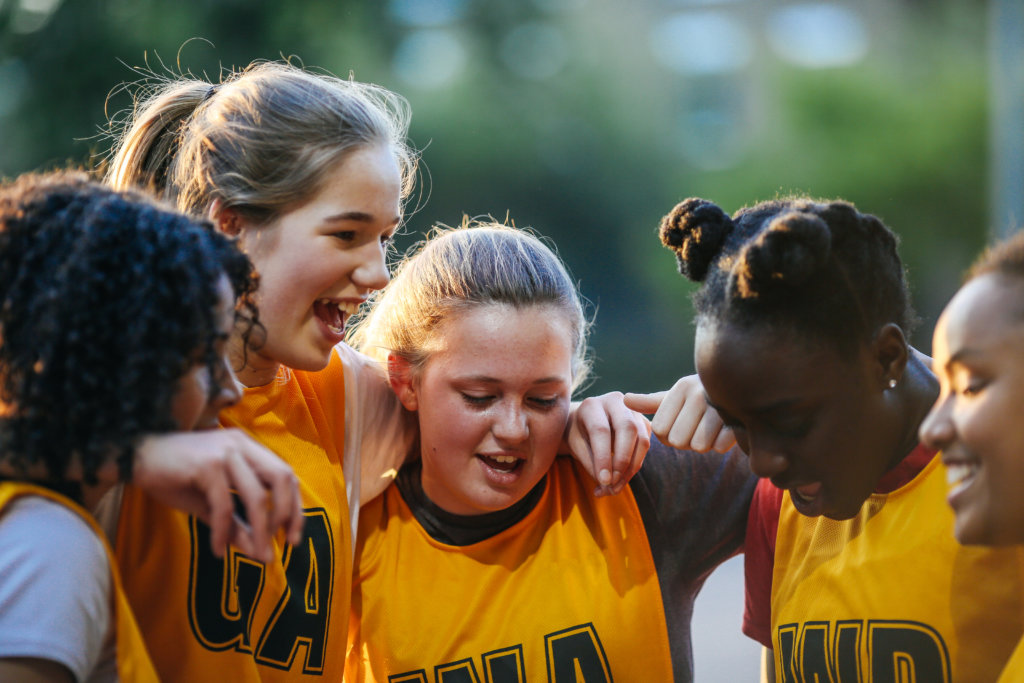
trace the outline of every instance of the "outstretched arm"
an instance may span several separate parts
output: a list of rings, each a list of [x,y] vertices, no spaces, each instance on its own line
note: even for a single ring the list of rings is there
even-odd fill
[[[268,562],[272,557],[272,538],[278,529],[284,529],[289,543],[301,543],[304,520],[297,479],[289,466],[280,457],[238,429],[214,429],[191,432],[171,432],[146,436],[135,448],[130,482],[161,503],[194,515],[210,526],[212,552],[220,558],[228,544],[236,545],[242,552]],[[83,486],[86,507],[93,507],[104,491],[122,482],[118,467],[112,458],[96,470],[97,485]],[[53,479],[52,474],[37,464],[26,471],[18,470],[9,462],[0,460],[0,475],[46,481]],[[84,478],[80,462],[73,458],[67,469],[57,480],[82,482]],[[234,494],[240,499],[244,514],[235,514]]]

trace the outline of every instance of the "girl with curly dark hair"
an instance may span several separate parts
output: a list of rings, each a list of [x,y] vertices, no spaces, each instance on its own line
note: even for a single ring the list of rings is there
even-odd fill
[[[965,548],[953,539],[953,520],[946,503],[946,474],[934,450],[918,442],[918,428],[940,390],[928,361],[906,341],[915,321],[896,235],[878,219],[845,202],[791,198],[760,203],[729,216],[708,200],[687,199],[662,220],[662,241],[676,252],[682,274],[703,284],[696,293],[696,367],[710,403],[733,430],[755,473],[762,478],[751,505],[745,544],[747,594],[744,631],[767,647],[770,680],[893,680],[893,675],[924,680],[994,680],[1024,627],[1024,584],[1018,550]]]
[[[0,485],[0,680],[155,680],[155,674],[122,591],[118,571],[91,511],[112,486],[110,469],[130,480],[139,444],[151,435],[215,427],[218,411],[236,402],[239,394],[227,355],[227,340],[237,324],[244,333],[256,324],[250,298],[256,284],[249,260],[212,228],[157,205],[140,194],[115,192],[79,173],[65,172],[24,176],[0,189],[0,458],[7,473]]]

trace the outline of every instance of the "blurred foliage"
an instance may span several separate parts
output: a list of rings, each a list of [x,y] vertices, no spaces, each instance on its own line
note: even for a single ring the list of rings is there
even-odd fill
[[[0,174],[85,162],[110,144],[98,135],[109,116],[132,105],[127,93],[108,94],[120,83],[138,79],[129,66],[189,71],[216,79],[221,69],[294,54],[307,65],[391,87],[409,98],[414,112],[412,139],[423,151],[422,183],[399,246],[407,246],[437,221],[454,225],[465,215],[507,218],[552,238],[595,307],[596,390],[655,390],[692,371],[691,286],[675,273],[673,256],[660,247],[653,232],[661,215],[686,196],[705,196],[731,211],[758,200],[795,192],[825,197],[840,196],[879,216],[900,233],[918,307],[925,321],[914,340],[927,351],[934,317],[987,237],[986,180],[986,124],[987,108],[985,6],[982,2],[852,2],[870,27],[868,55],[853,65],[823,69],[800,68],[775,57],[757,36],[771,0],[723,3],[720,10],[749,27],[755,57],[742,70],[713,75],[684,75],[652,59],[651,30],[686,2],[615,3],[610,0],[466,0],[449,4],[462,11],[443,31],[459,40],[465,56],[459,76],[440,86],[400,79],[395,70],[395,53],[416,28],[394,11],[399,3],[320,0],[278,3],[224,0],[0,0]],[[565,64],[549,79],[518,75],[502,54],[511,26],[556,26],[565,40]]]

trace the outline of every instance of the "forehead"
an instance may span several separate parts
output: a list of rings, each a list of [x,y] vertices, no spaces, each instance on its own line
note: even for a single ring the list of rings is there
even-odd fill
[[[733,323],[711,322],[698,325],[695,343],[695,359],[698,372],[709,396],[715,401],[767,404],[816,393],[829,393],[848,382],[857,366],[825,341],[802,337],[796,332],[779,330],[766,326],[744,326]]]
[[[935,330],[934,343],[936,355],[952,355],[965,348],[985,347],[997,343],[1009,335],[1020,335],[1024,330],[1024,281],[995,273],[989,273],[973,279],[958,291],[941,315]]]
[[[435,329],[431,365],[458,365],[463,368],[479,368],[494,366],[523,370],[544,365],[559,364],[570,359],[573,351],[571,323],[566,315],[556,307],[547,305],[535,305],[520,307],[502,304],[483,304],[456,311]]]

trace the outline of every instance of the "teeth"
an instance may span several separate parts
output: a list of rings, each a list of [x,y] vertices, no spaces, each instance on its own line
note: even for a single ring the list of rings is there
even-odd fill
[[[946,479],[948,487],[954,487],[964,482],[974,476],[978,469],[978,466],[974,464],[950,464],[946,466]]]
[[[326,306],[334,306],[345,315],[354,315],[358,310],[360,304],[358,302],[346,301],[335,302],[327,298],[322,298],[317,301]]]
[[[328,324],[328,328],[335,334],[342,334],[344,331],[344,321],[356,313],[359,307],[359,303],[348,301],[335,302],[327,298],[320,298],[317,303],[327,306],[333,306],[337,308],[341,315],[342,324],[338,327]]]
[[[517,458],[513,456],[505,456],[498,455],[494,456],[490,456],[492,460],[498,463],[503,464],[512,464],[516,462]]]

